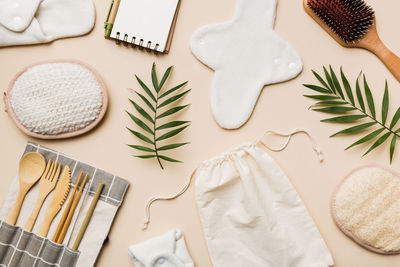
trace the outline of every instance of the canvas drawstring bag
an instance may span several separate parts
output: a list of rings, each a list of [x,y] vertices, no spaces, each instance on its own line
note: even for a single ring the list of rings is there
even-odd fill
[[[333,265],[333,260],[317,228],[302,201],[286,175],[275,161],[265,152],[264,147],[273,151],[280,151],[286,148],[292,136],[298,133],[304,133],[309,137],[320,161],[323,161],[322,153],[316,146],[310,134],[304,130],[295,130],[288,134],[281,134],[270,130],[265,134],[274,134],[287,138],[286,142],[281,148],[271,148],[260,139],[252,143],[247,143],[237,147],[222,155],[203,162],[198,169],[194,172],[187,185],[176,196],[155,198],[151,199],[147,206],[147,216],[144,226],[144,230],[149,222],[150,206],[154,201],[173,199],[184,193],[189,186],[191,180],[195,179],[195,197],[212,263],[216,267],[234,266],[247,267],[324,267]]]

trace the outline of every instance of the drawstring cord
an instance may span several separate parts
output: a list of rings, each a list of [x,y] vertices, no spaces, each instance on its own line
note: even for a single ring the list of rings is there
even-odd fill
[[[148,227],[149,222],[150,224],[150,208],[153,202],[160,200],[172,200],[180,196],[187,191],[195,174],[197,169],[192,173],[192,174],[186,185],[181,189],[181,191],[174,195],[169,197],[154,197],[149,200],[146,206],[146,216],[143,222],[143,224],[141,228],[142,230],[146,230]]]
[[[324,160],[322,152],[317,146],[315,141],[311,134],[307,131],[302,129],[296,129],[291,132],[287,134],[277,132],[270,130],[266,131],[262,137],[256,142],[261,144],[268,149],[275,152],[279,152],[285,149],[288,145],[292,137],[293,136],[299,133],[303,133],[306,134],[310,141],[313,149],[316,153],[321,163]],[[175,199],[185,193],[189,187],[197,170],[197,168],[192,174],[186,185],[176,194],[172,196],[168,197],[154,197],[149,200],[146,206],[146,216],[143,222],[141,229],[146,230],[150,222],[150,211],[151,205],[155,202],[159,200],[171,200]],[[277,136],[286,137],[287,139],[283,146],[278,148],[273,148],[267,145],[262,139],[269,133],[277,135]]]
[[[290,142],[291,138],[295,135],[299,133],[303,133],[306,134],[310,141],[313,149],[316,153],[320,162],[323,162],[324,158],[322,152],[316,144],[316,143],[312,135],[307,131],[303,129],[294,129],[293,131],[287,134],[285,134],[277,132],[270,130],[266,131],[263,136],[256,142],[261,144],[268,149],[275,152],[279,152],[283,150],[287,147]],[[273,148],[266,144],[265,143],[262,139],[269,133],[274,134],[278,136],[285,137],[288,139],[286,141],[281,147],[277,148]]]

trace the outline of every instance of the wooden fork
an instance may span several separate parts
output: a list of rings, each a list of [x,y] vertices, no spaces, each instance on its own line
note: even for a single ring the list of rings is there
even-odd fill
[[[61,165],[51,160],[46,164],[51,167],[46,167],[45,172],[41,178],[39,182],[39,195],[34,208],[26,224],[24,229],[28,231],[32,231],[34,225],[41,208],[44,201],[51,191],[55,188],[61,169]]]

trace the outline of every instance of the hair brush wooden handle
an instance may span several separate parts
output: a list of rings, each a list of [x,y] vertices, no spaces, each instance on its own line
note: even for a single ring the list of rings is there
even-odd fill
[[[364,0],[354,0],[350,1],[336,0],[303,0],[303,5],[306,12],[341,45],[347,47],[355,47],[367,49],[375,54],[388,68],[398,81],[400,81],[400,59],[385,46],[379,37],[377,32],[375,14],[372,8],[368,6]]]
[[[364,47],[374,53],[386,66],[390,71],[396,78],[399,82],[400,80],[400,57],[394,54],[391,50],[387,48],[383,42],[378,38],[378,39],[375,44],[372,44],[368,47]]]

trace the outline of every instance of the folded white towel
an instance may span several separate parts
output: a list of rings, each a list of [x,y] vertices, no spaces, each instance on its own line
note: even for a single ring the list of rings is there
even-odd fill
[[[30,44],[45,43],[50,42],[56,39],[82,35],[87,33],[93,28],[95,19],[95,11],[94,6],[91,0],[0,0],[0,46],[6,46]]]
[[[135,245],[130,246],[128,249],[128,253],[135,267],[194,267],[194,264],[187,250],[184,238],[180,230],[174,229],[160,236],[156,237]]]

